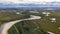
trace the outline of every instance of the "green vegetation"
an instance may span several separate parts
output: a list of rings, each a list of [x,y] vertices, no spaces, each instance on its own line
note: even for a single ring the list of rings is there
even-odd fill
[[[0,13],[0,26],[2,24],[10,21],[22,19],[30,17],[30,15],[35,15],[43,17],[42,18],[38,20],[25,21],[23,21],[13,25],[9,30],[8,33],[11,34],[47,34],[47,31],[52,32],[56,34],[60,34],[60,29],[57,28],[60,27],[60,10],[36,10],[40,13],[35,14],[37,13],[29,13],[30,10],[26,10],[28,11],[25,11],[20,14],[15,14],[15,12],[4,12]],[[48,12],[52,13],[48,16],[45,16],[45,15],[41,13],[45,11]],[[51,18],[56,18],[56,22],[51,22],[51,20],[48,20]],[[37,27],[38,25],[38,29]],[[22,15],[21,16],[21,14],[22,14]],[[36,30],[36,28],[37,28],[37,29]]]
[[[8,34],[49,34],[43,31],[38,23],[33,21],[23,21],[21,22],[20,22],[11,27],[11,30],[10,28],[8,32],[10,33]]]
[[[43,30],[52,32],[56,34],[60,34],[60,30],[57,28],[60,27],[60,12],[56,12],[58,11],[54,12],[51,12],[50,16],[46,17],[44,17],[44,18],[40,20],[36,20],[36,22],[40,24]],[[50,18],[54,18],[52,17],[56,18],[56,22],[52,22],[48,19]]]
[[[18,20],[26,18],[30,17],[24,14],[16,14],[16,12],[12,12],[6,11],[8,12],[0,12],[0,25],[3,25],[1,24],[11,21]]]

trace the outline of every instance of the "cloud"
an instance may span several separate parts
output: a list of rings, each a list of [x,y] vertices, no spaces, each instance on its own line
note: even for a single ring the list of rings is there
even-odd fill
[[[37,3],[41,4],[47,2],[60,2],[60,0],[0,0],[0,3],[7,4],[15,4],[26,3]]]
[[[19,0],[0,0],[0,3],[9,4],[10,3],[14,3],[18,4],[19,2]]]
[[[13,3],[17,4],[22,3],[36,3],[41,1],[39,0],[0,0],[0,3],[7,3],[5,4]]]

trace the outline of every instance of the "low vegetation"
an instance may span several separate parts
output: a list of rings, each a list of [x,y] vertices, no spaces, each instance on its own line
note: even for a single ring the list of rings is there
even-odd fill
[[[38,20],[32,20],[32,21],[23,21],[13,25],[11,28],[9,29],[8,34],[48,34],[47,32],[49,31],[55,33],[55,34],[60,34],[60,29],[57,28],[60,27],[60,10],[37,10],[37,12],[39,12],[39,13],[30,13],[31,12],[25,11],[25,12],[22,12],[22,13],[20,12],[21,14],[17,14],[15,12],[2,12],[2,13],[0,13],[0,25],[7,22],[6,22],[13,21],[13,20],[24,19],[24,18],[27,18],[30,17],[29,15],[37,15],[37,16],[41,16],[42,18]],[[46,12],[50,12],[51,14],[49,16],[45,16],[44,14],[42,14],[42,12],[46,11]],[[56,22],[51,22],[50,18],[56,18]],[[37,27],[38,26],[38,27]],[[37,28],[37,29],[36,29]]]

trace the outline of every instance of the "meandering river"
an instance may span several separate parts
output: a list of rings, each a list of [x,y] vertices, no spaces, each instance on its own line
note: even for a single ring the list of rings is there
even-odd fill
[[[31,20],[40,19],[41,17],[40,16],[36,16],[32,15],[32,17],[24,19],[22,19],[14,21],[9,22],[2,25],[1,24],[0,30],[0,34],[8,34],[8,30],[15,24],[22,21],[27,20]]]

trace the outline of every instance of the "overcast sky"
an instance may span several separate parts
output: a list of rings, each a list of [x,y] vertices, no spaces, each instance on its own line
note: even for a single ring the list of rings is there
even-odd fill
[[[26,3],[39,3],[50,2],[60,2],[60,0],[0,0],[0,3],[9,4],[14,3],[15,4]]]

